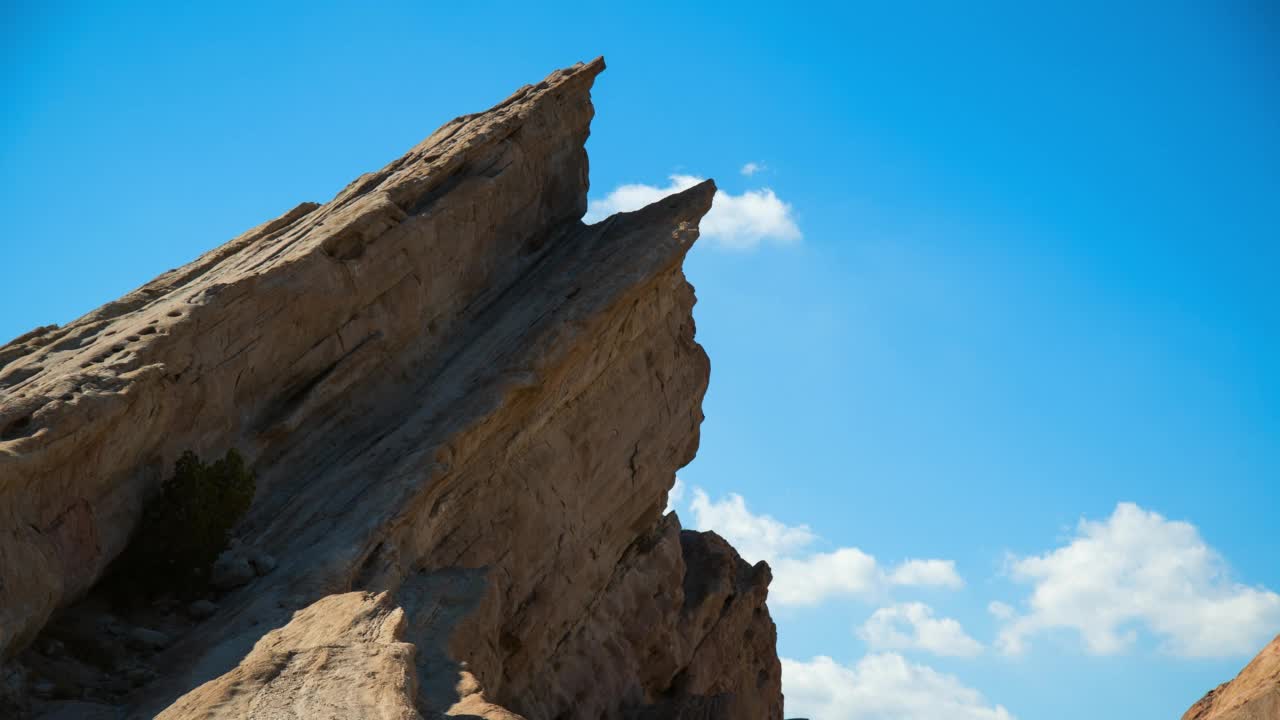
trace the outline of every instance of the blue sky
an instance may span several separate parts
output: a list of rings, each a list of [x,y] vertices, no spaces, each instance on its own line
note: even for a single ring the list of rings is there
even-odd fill
[[[591,152],[594,208],[599,212],[693,176],[718,179],[718,236],[708,233],[686,263],[699,297],[698,333],[714,364],[699,457],[680,474],[685,494],[674,506],[687,525],[714,527],[780,568],[774,603],[790,713],[823,718],[1170,718],[1236,671],[1280,626],[1274,521],[1280,498],[1280,313],[1273,280],[1280,255],[1280,19],[1266,3],[891,4],[787,5],[649,3],[632,7],[488,3],[484,5],[273,3],[266,9],[20,2],[6,6],[0,46],[0,211],[8,222],[0,253],[0,336],[75,317],[304,200],[326,200],[357,174],[382,166],[453,116],[485,108],[555,68],[603,54],[610,66],[597,82]]]

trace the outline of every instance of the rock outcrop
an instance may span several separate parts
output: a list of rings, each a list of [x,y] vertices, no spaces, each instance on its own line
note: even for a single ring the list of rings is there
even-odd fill
[[[1280,717],[1280,636],[1277,636],[1232,680],[1221,685],[1209,692],[1183,715],[1182,720],[1273,720]]]
[[[585,226],[591,85],[605,64],[599,59],[554,73],[483,113],[456,118],[383,170],[362,176],[325,205],[304,204],[64,327],[40,327],[0,349],[0,649],[8,660],[3,679],[13,712],[64,717],[255,717],[708,718],[781,718],[780,669],[765,601],[770,569],[746,564],[715,534],[687,532],[663,508],[675,474],[695,453],[710,365],[694,337],[693,292],[680,267],[715,192],[709,181],[643,209]],[[257,473],[256,499],[236,530],[237,552],[255,569],[200,598],[160,598],[146,608],[116,609],[100,589],[160,483],[188,448],[208,458],[236,448]],[[167,641],[146,647],[116,641],[143,626]]]

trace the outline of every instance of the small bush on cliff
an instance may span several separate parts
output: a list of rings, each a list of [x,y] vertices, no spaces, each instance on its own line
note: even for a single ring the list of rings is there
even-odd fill
[[[230,530],[249,508],[255,492],[255,479],[238,452],[232,449],[222,459],[207,465],[189,450],[177,460],[173,477],[164,482],[160,494],[147,505],[135,536],[121,558],[119,576],[129,584],[132,592],[152,593],[163,590],[189,592],[200,588],[207,582],[211,566],[228,544]]]

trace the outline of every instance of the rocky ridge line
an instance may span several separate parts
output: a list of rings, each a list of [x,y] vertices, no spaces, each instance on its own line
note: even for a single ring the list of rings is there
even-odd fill
[[[1213,689],[1197,702],[1182,716],[1182,720],[1273,720],[1280,717],[1280,635],[1278,635],[1232,680]]]
[[[710,181],[637,211],[585,226],[591,85],[605,64],[599,59],[554,73],[484,113],[459,117],[379,172],[363,175],[325,205],[304,204],[66,326],[40,328],[0,348],[0,642],[21,713],[97,717],[312,717],[322,712],[364,717],[605,718],[781,718],[780,670],[766,606],[768,566],[749,566],[715,534],[686,532],[663,509],[675,474],[695,453],[709,363],[693,336],[693,293],[680,268],[715,191]],[[256,569],[186,613],[155,610],[166,631],[148,636],[105,611],[96,585],[129,540],[144,504],[184,449],[211,456],[236,447],[258,473],[258,496],[236,534]],[[113,633],[153,639],[124,652]]]

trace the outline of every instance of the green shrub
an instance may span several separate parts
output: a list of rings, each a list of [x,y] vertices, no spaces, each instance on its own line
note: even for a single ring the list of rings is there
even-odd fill
[[[163,483],[160,493],[146,507],[136,533],[120,560],[120,579],[126,582],[131,593],[142,592],[148,594],[164,590],[187,592],[197,590],[207,583],[211,566],[228,544],[230,530],[249,508],[255,492],[255,479],[238,452],[232,449],[222,459],[207,465],[189,450],[176,461],[174,475]]]

